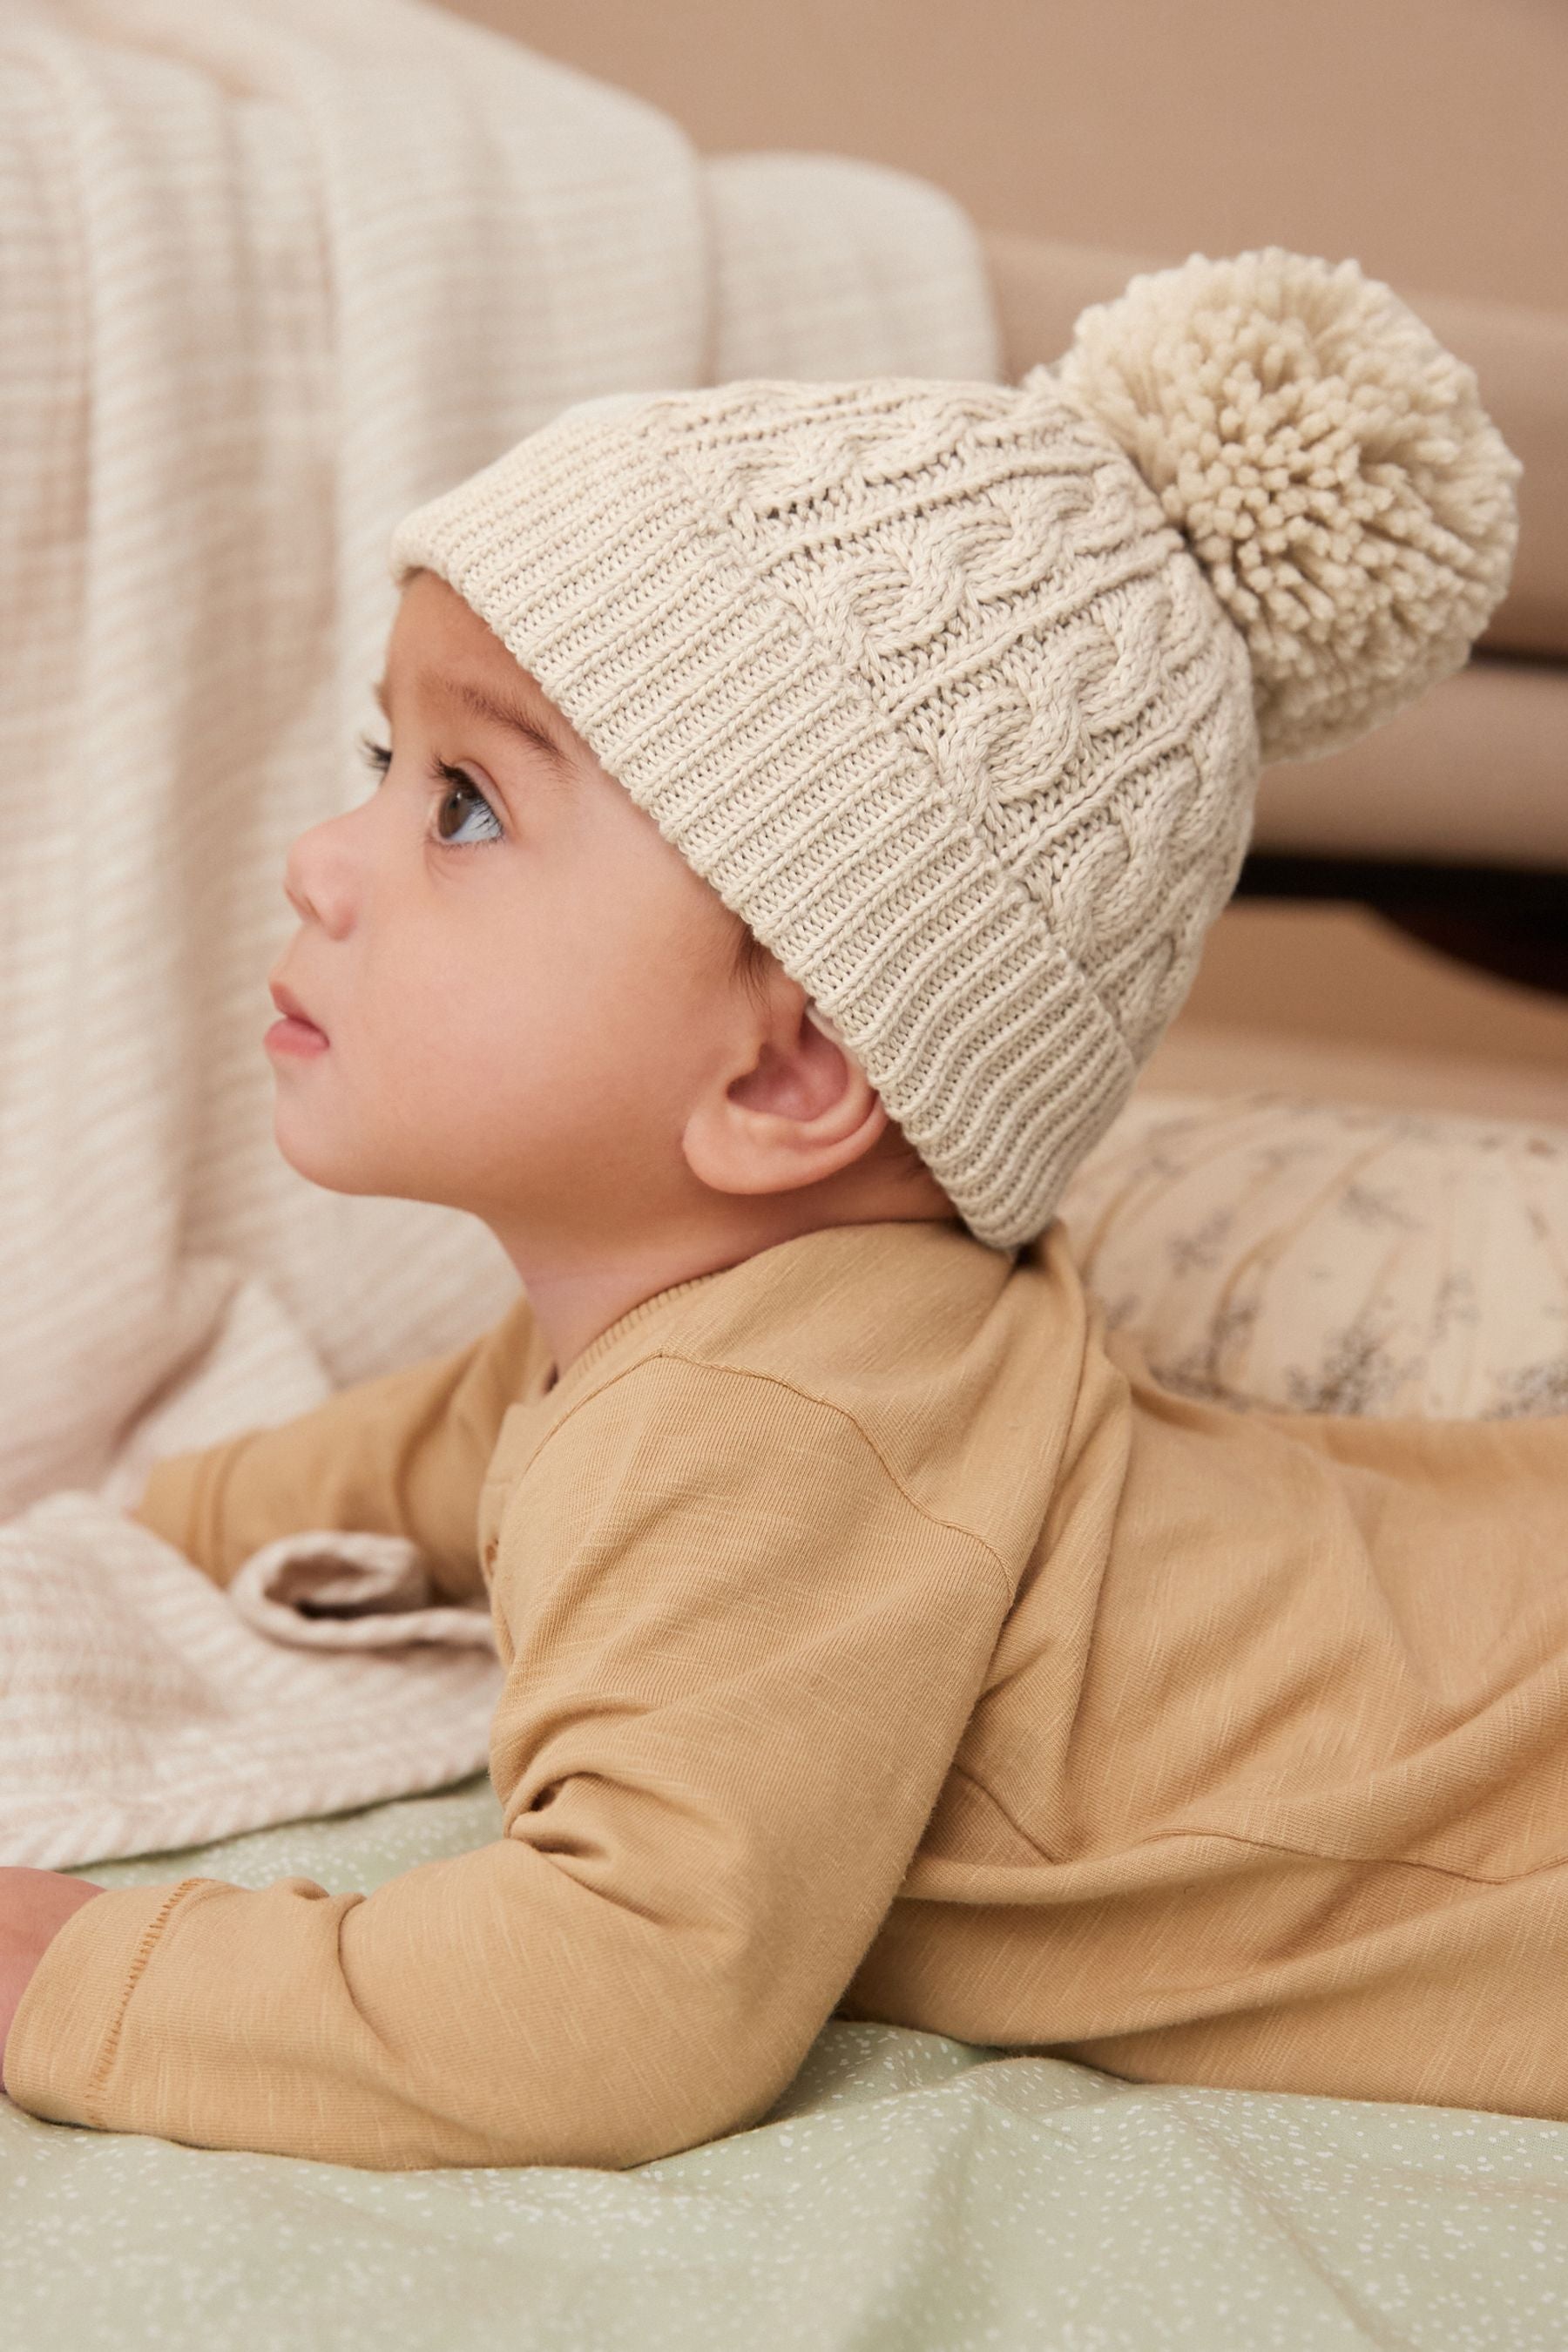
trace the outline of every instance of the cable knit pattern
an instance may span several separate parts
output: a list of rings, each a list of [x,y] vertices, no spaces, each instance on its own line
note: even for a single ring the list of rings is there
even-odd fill
[[[1520,467],[1478,405],[1475,380],[1391,293],[1358,270],[1275,249],[1136,278],[1120,301],[1081,313],[1070,352],[1015,386],[882,375],[832,385],[763,379],[584,403],[398,528],[394,577],[426,565],[456,587],[570,718],[606,768],[799,982],[863,1066],[893,1118],[979,1239],[1006,1250],[1047,1226],[1068,1177],[1115,1118],[1194,976],[1205,930],[1236,887],[1263,760],[1350,740],[1458,666],[1508,583]]]

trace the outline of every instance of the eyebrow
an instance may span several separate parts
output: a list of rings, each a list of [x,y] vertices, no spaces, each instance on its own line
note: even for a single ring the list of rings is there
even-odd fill
[[[549,760],[563,782],[570,779],[574,764],[571,749],[557,738],[542,718],[517,700],[494,693],[464,680],[444,681],[452,696],[474,715],[507,729]],[[384,681],[373,685],[374,698],[390,723],[391,715]]]

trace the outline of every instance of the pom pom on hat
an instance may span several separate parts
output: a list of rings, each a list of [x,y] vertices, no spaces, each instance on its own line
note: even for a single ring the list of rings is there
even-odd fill
[[[1508,585],[1519,531],[1515,485],[1523,469],[1479,404],[1475,372],[1444,347],[1406,303],[1348,259],[1337,265],[1273,247],[1217,261],[1195,253],[1181,268],[1133,277],[1121,297],[1079,313],[1068,352],[1023,380],[1047,375],[1106,426],[1160,497],[1165,514],[1184,535],[1249,650],[1261,760],[1310,759],[1339,750],[1390,718],[1462,665]]]

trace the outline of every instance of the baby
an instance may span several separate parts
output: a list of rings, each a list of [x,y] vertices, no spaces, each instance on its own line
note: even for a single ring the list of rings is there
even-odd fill
[[[259,1546],[302,1528],[377,1529],[414,1540],[444,1596],[488,1599],[506,1678],[490,1737],[501,1835],[358,1895],[295,1877],[253,1891],[205,1877],[107,1890],[50,1873],[4,1873],[5,2090],[40,2117],[368,2166],[639,2163],[764,2116],[834,2012],[1081,2059],[1131,2077],[1568,2113],[1560,1989],[1568,1926],[1568,1422],[1445,1423],[1230,1412],[1167,1393],[1082,1287],[1054,1205],[1178,1005],[1244,855],[1258,764],[1351,740],[1458,664],[1507,583],[1516,471],[1461,369],[1384,288],[1277,249],[1141,279],[1023,384],[762,383],[584,404],[400,527],[375,793],[295,844],[285,884],[300,929],[272,975],[279,1146],[321,1185],[451,1204],[491,1227],[522,1283],[513,1308],[470,1347],[346,1391],[297,1421],[155,1465],[138,1514],[222,1585]],[[1368,406],[1323,358],[1331,338],[1380,395]]]

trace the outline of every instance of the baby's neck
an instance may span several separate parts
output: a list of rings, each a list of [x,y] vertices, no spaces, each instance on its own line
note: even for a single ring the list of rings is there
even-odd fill
[[[492,1227],[521,1280],[554,1367],[551,1386],[593,1342],[634,1308],[681,1283],[741,1264],[780,1242],[831,1225],[862,1222],[939,1222],[924,1202],[876,1208],[850,1200],[835,1209],[803,1193],[770,1195],[755,1213],[689,1233],[605,1235],[595,1246],[576,1238],[569,1244]]]

